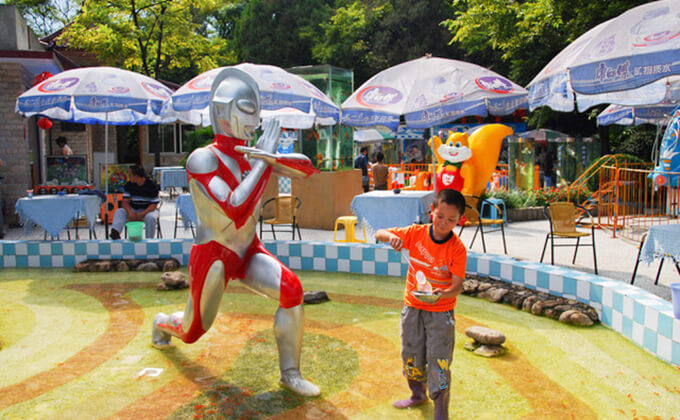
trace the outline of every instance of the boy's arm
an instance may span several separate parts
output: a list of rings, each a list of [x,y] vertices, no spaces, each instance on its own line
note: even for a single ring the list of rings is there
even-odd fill
[[[375,237],[378,240],[382,242],[388,242],[392,248],[398,251],[402,249],[404,244],[401,238],[385,229],[381,229],[376,232]]]
[[[439,293],[441,298],[452,298],[457,296],[462,291],[463,285],[463,280],[461,277],[451,274],[452,280],[451,286],[445,289],[440,290]]]

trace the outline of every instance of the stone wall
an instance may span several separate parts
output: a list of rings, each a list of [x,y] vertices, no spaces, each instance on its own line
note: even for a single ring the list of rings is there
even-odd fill
[[[12,224],[18,221],[14,211],[14,207],[17,200],[26,195],[26,190],[32,188],[29,142],[27,138],[26,119],[15,111],[16,98],[30,86],[33,76],[19,63],[0,63],[0,158],[4,164],[0,168],[0,175],[3,179],[0,183],[3,198],[4,224]]]

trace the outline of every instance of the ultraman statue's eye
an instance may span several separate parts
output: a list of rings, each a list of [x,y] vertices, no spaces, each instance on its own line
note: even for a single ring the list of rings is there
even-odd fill
[[[236,102],[236,106],[243,112],[249,114],[255,114],[256,110],[256,104],[252,101],[248,99],[238,99]]]

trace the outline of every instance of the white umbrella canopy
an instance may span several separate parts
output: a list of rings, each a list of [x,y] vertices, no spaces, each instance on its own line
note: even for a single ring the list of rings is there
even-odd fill
[[[527,107],[527,90],[495,72],[474,64],[450,59],[426,56],[385,69],[371,78],[355,91],[342,105],[342,122],[347,125],[365,127],[384,126],[396,132],[399,122],[400,116],[404,116],[407,126],[414,128],[427,128],[449,122],[462,117],[472,115],[507,115],[518,109]]]
[[[153,79],[138,73],[111,67],[89,67],[67,70],[55,75],[24,92],[17,99],[15,111],[27,116],[39,115],[63,121],[91,124],[131,125],[142,124],[154,124],[167,121],[162,116],[163,106],[173,93],[170,89]]]
[[[597,116],[597,124],[604,126],[612,124],[625,125],[639,125],[644,124],[663,125],[670,119],[670,115],[677,105],[674,103],[661,103],[654,105],[632,106],[610,105]]]
[[[257,83],[259,88],[262,107],[261,117],[265,119],[272,118],[279,118],[283,128],[310,128],[313,124],[334,125],[339,119],[339,107],[321,91],[312,84],[301,77],[275,66],[243,63],[232,67],[246,71]],[[220,67],[205,72],[195,77],[180,87],[172,96],[170,105],[167,110],[167,116],[173,116],[184,122],[195,125],[210,125],[209,110],[209,95],[212,83],[219,72],[226,67]]]
[[[648,3],[631,9],[616,17],[593,28],[574,41],[555,57],[529,84],[529,103],[531,111],[543,105],[555,110],[567,112],[573,111],[575,101],[580,112],[598,104],[609,103],[624,105],[641,105],[654,104],[667,100],[680,100],[680,93],[671,76],[680,74],[680,0],[663,0]]]
[[[68,70],[57,74],[31,88],[19,96],[16,102],[15,111],[28,117],[38,115],[64,121],[88,124],[103,124],[107,126],[105,130],[105,157],[104,166],[108,165],[108,125],[133,125],[154,124],[174,121],[174,118],[163,117],[163,109],[172,93],[170,89],[153,79],[141,74],[121,69],[109,67],[87,67]],[[108,177],[106,177],[105,191],[108,191]]]

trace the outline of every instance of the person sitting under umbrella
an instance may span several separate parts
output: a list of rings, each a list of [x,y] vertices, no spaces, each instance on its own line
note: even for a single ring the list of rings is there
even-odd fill
[[[159,186],[147,177],[143,167],[139,165],[133,165],[130,169],[130,181],[125,184],[122,204],[122,208],[118,208],[114,213],[112,227],[110,234],[111,239],[120,239],[120,233],[127,221],[145,221],[146,239],[154,238],[157,220],[153,213],[157,208],[160,201],[159,196]]]

